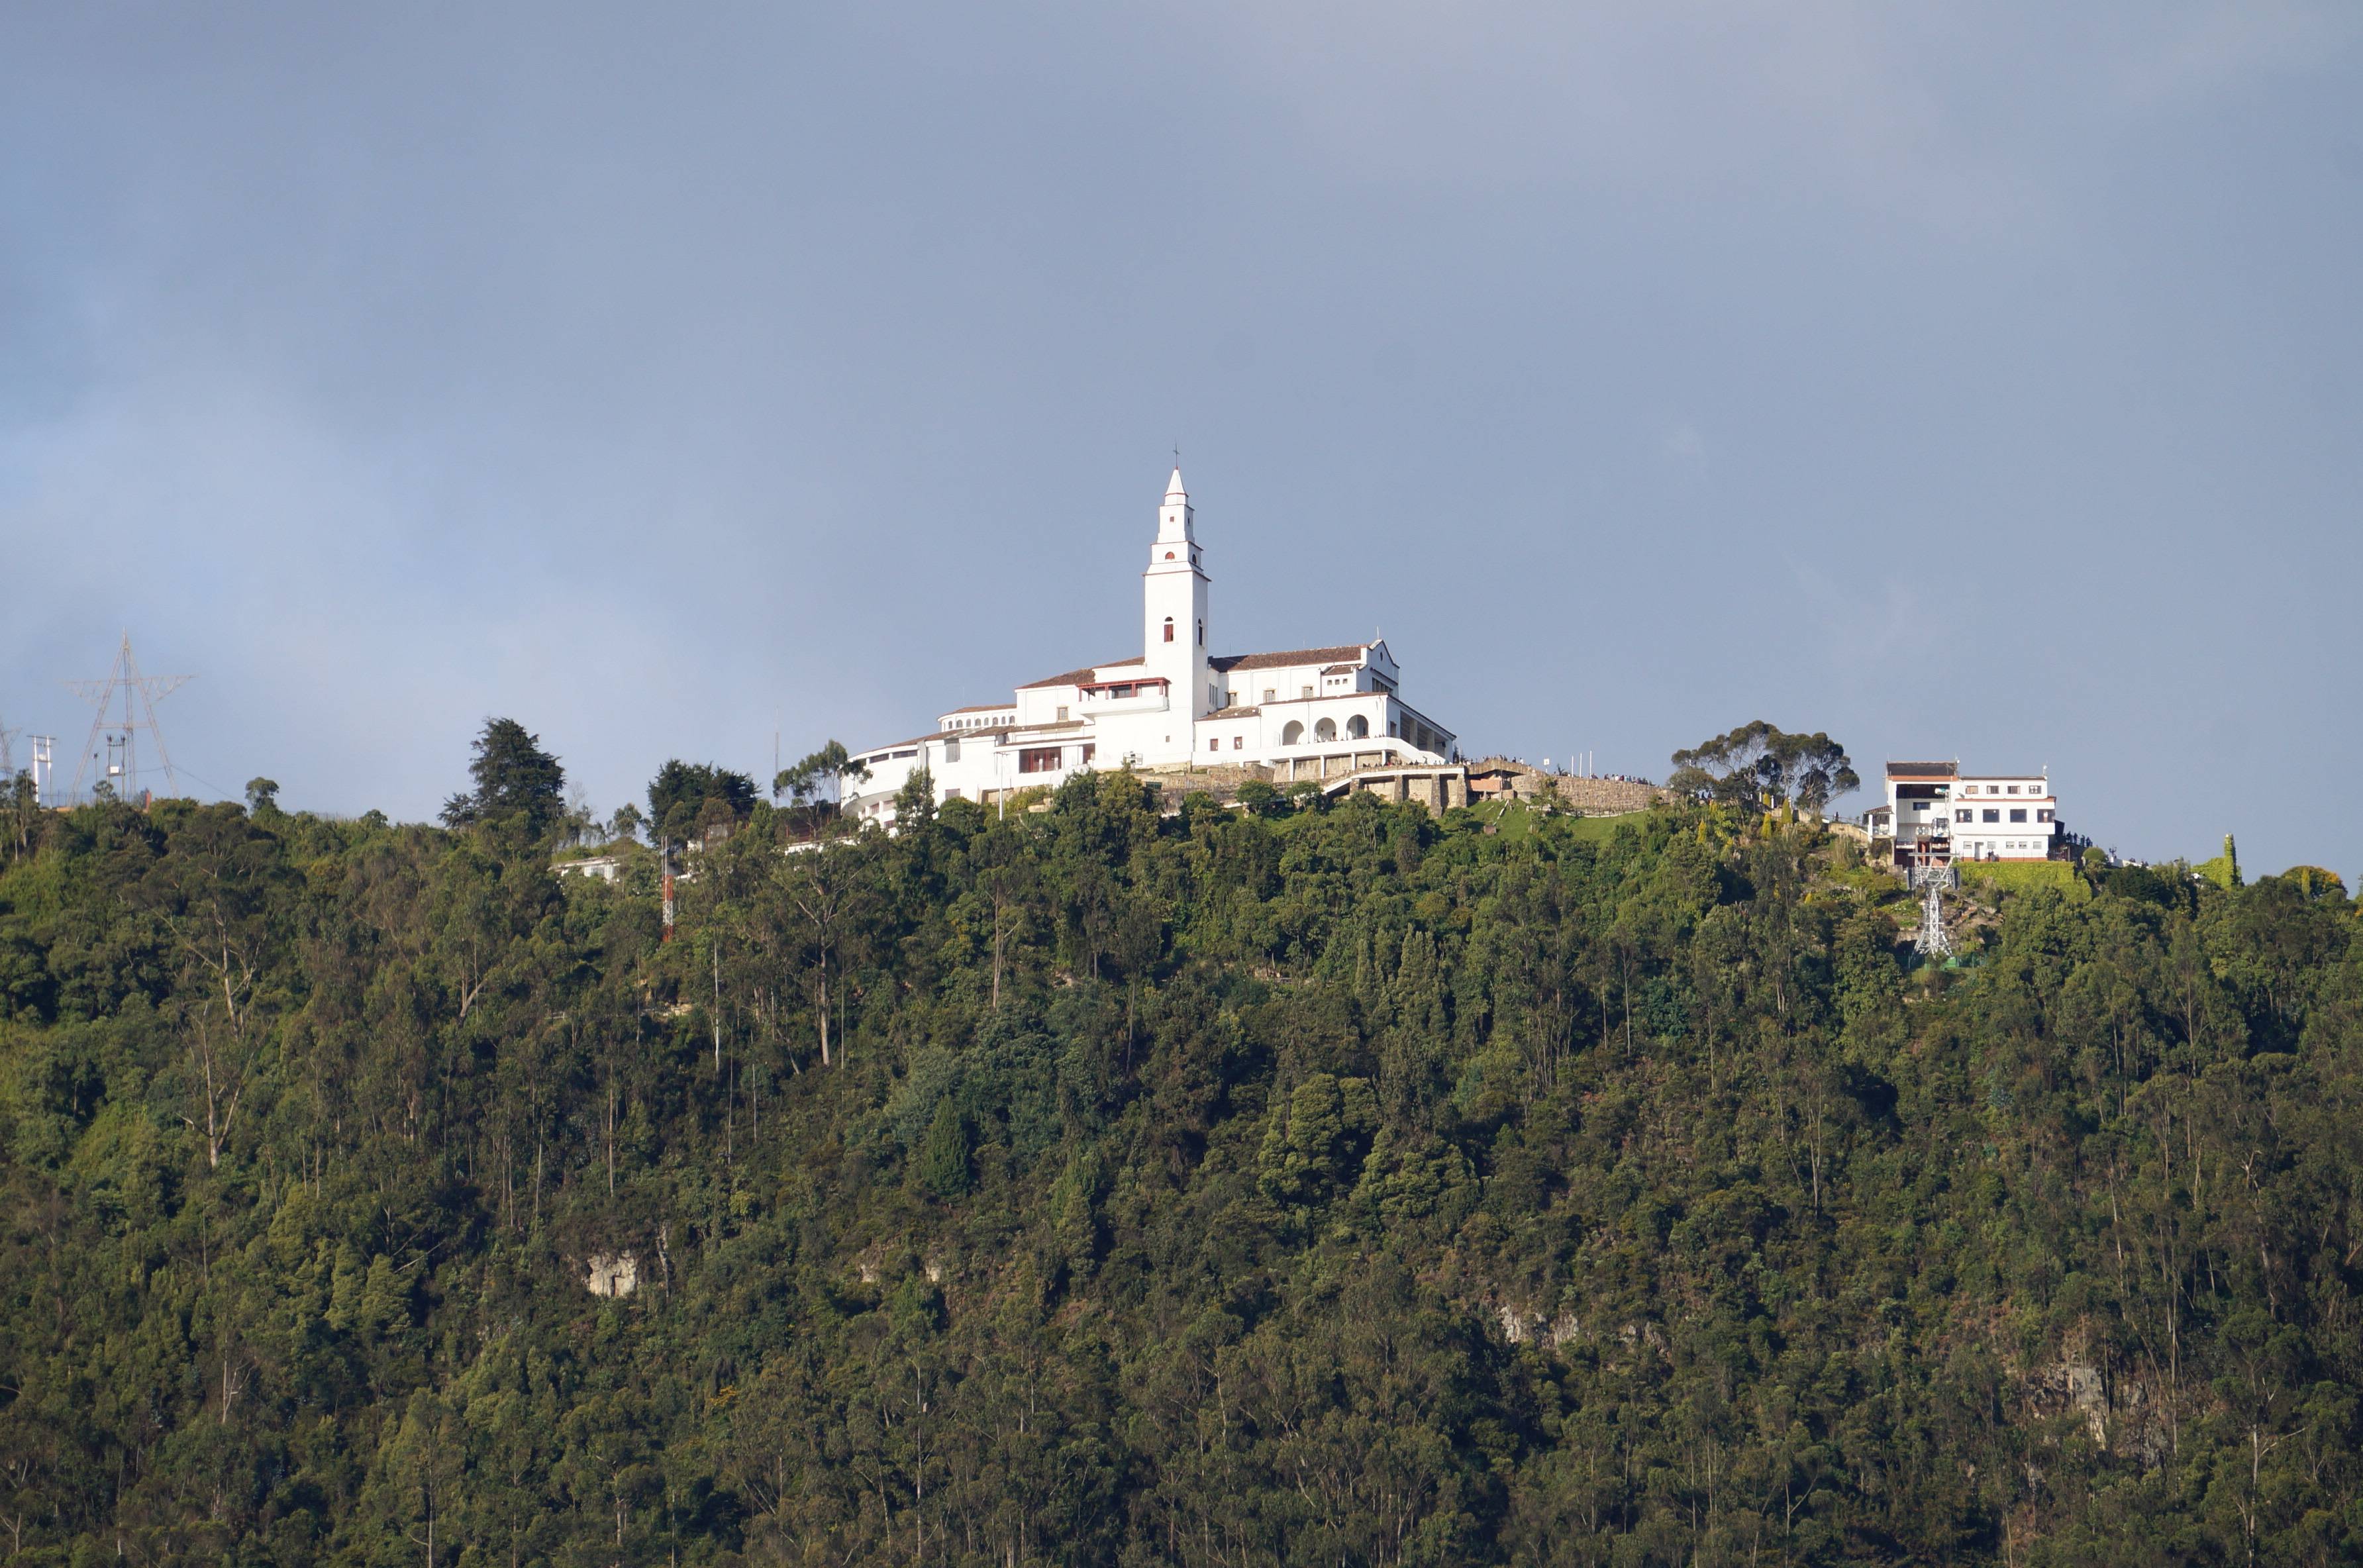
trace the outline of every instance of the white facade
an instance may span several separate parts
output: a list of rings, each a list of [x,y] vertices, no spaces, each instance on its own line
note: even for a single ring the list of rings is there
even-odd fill
[[[2057,798],[2045,774],[1974,776],[1961,774],[1957,763],[1890,762],[1887,767],[1885,804],[1869,812],[1868,824],[1873,837],[1892,838],[1899,865],[1921,858],[1953,861],[2040,860],[2049,858],[2061,835]]]
[[[2058,801],[2045,775],[1964,776],[1953,792],[1950,832],[1955,860],[2023,860],[2048,858],[2058,835]]]
[[[844,796],[847,812],[863,820],[891,823],[893,797],[923,766],[930,774],[936,798],[993,801],[1015,790],[1059,784],[1081,769],[1130,765],[1144,769],[1313,763],[1320,770],[1451,761],[1457,756],[1456,737],[1400,699],[1401,670],[1382,641],[1262,654],[1212,655],[1208,578],[1191,504],[1177,468],[1161,503],[1143,580],[1142,654],[1070,671],[1016,688],[1009,701],[969,705],[944,712],[930,734],[855,754],[871,771]]]

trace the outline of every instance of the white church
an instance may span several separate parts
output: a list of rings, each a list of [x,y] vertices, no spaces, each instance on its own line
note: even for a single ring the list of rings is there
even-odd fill
[[[928,773],[937,802],[964,798],[992,804],[1019,790],[1058,785],[1081,769],[1127,766],[1150,774],[1254,765],[1281,779],[1341,778],[1363,768],[1448,764],[1459,760],[1454,734],[1402,701],[1400,669],[1383,641],[1264,653],[1210,655],[1209,586],[1191,504],[1178,467],[1170,478],[1143,580],[1142,653],[1075,669],[1017,687],[1009,700],[952,709],[926,734],[855,754],[869,777],[848,781],[843,808],[859,820],[892,824],[894,796],[919,768]]]

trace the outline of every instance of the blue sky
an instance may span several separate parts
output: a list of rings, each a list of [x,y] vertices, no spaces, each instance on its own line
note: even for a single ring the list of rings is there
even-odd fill
[[[769,773],[773,748],[885,740],[1036,677],[1133,650],[1139,552],[1178,442],[1215,581],[1214,641],[1231,651],[1388,636],[1414,701],[1479,747],[1662,776],[1668,752],[1752,717],[1835,734],[1870,775],[1891,755],[2052,770],[2072,825],[2134,856],[2208,855],[2233,830],[2252,869],[2310,861],[2363,873],[2363,822],[2334,806],[2359,766],[2357,481],[2363,479],[2363,14],[2351,6],[1304,5],[993,7],[16,7],[0,39],[0,723],[82,740],[89,715],[59,682],[100,674],[125,627],[149,668],[199,675],[161,710],[177,760],[226,792],[267,773],[294,806],[424,817],[461,780],[469,737],[490,712],[535,728],[604,812],[675,754]]]

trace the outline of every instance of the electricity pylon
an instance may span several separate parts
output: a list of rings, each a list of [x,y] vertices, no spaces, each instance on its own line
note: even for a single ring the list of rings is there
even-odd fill
[[[72,796],[78,798],[92,762],[99,760],[104,739],[104,778],[115,782],[121,797],[131,799],[139,773],[136,736],[141,729],[150,733],[169,790],[178,792],[177,780],[155,712],[155,704],[194,678],[184,675],[146,677],[139,670],[126,631],[115,664],[103,680],[65,682],[70,690],[96,705],[96,714],[74,778]],[[119,692],[121,699],[120,721],[109,723],[109,711]],[[144,717],[134,717],[135,697]]]

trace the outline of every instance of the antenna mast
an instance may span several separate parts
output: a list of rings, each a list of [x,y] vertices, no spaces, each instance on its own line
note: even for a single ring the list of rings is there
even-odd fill
[[[72,795],[77,799],[93,761],[103,761],[103,779],[118,780],[122,798],[131,799],[139,773],[137,734],[144,729],[150,736],[169,790],[178,792],[177,779],[155,712],[155,704],[194,678],[186,675],[145,677],[139,669],[127,632],[123,635],[116,660],[103,681],[67,681],[67,688],[96,706],[93,725],[76,772]],[[109,712],[120,694],[120,718],[111,723]]]

